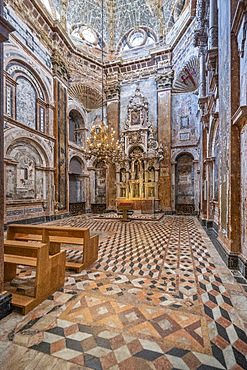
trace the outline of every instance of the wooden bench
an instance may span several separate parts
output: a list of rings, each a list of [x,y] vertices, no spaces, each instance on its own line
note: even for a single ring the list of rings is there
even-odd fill
[[[83,253],[81,262],[66,262],[66,268],[72,269],[79,273],[98,259],[98,251],[99,237],[98,235],[90,236],[90,232],[88,228],[78,228],[58,226],[40,225],[33,225],[13,224],[8,226],[7,235],[7,239],[26,241],[36,241],[49,243],[50,247],[49,253],[52,255],[60,251],[63,244],[68,244],[77,245],[81,247]]]
[[[20,241],[16,240],[4,240],[4,279],[6,283],[16,278],[16,270],[18,265],[31,266],[36,268],[36,275],[34,289],[34,296],[31,297],[20,294],[12,293],[12,305],[21,308],[23,314],[27,313],[52,294],[64,285],[65,273],[66,251],[62,251],[53,255],[49,255],[49,243]]]

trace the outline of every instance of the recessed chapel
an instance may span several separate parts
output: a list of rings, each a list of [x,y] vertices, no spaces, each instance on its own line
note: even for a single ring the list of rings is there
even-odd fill
[[[105,370],[192,369],[247,369],[247,88],[247,0],[0,0],[0,365],[1,369],[101,369]]]

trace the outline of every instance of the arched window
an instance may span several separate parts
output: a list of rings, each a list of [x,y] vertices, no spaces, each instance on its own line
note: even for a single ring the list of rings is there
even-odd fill
[[[16,120],[36,130],[36,92],[33,86],[30,81],[23,77],[19,77],[16,82],[17,82],[16,91]]]
[[[218,201],[218,183],[219,159],[219,127],[218,127],[216,132],[214,146],[214,174],[213,179],[214,177],[213,186],[213,197],[215,201]]]
[[[77,110],[74,109],[70,111],[69,116],[69,140],[80,146],[83,146],[84,148],[85,142],[84,144],[85,139],[84,130],[83,130],[85,126],[83,117],[82,116]]]
[[[84,189],[82,175],[83,167],[82,163],[80,159],[76,157],[73,157],[70,162],[69,169],[69,203],[79,203],[84,201]]]
[[[5,87],[5,115],[35,130],[45,133],[46,131],[48,116],[46,113],[48,100],[46,92],[42,84],[36,76],[36,73],[21,63],[16,61],[12,61],[8,65],[6,69],[8,76]]]

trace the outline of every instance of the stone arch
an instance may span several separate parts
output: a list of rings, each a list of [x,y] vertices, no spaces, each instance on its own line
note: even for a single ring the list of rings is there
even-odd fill
[[[5,68],[12,78],[15,79],[16,77],[14,76],[19,76],[20,73],[25,73],[25,69],[27,74],[26,77],[30,77],[28,78],[39,85],[35,87],[39,92],[40,98],[43,98],[46,103],[49,103],[49,95],[47,90],[48,90],[38,72],[24,60],[20,59],[15,56],[15,57],[9,60],[8,63]],[[18,70],[17,66],[21,66]]]
[[[70,150],[69,153],[68,160],[69,164],[70,162],[73,157],[77,157],[80,161],[82,165],[84,171],[85,171],[87,167],[87,163],[84,157],[81,153],[79,153],[75,150]]]
[[[29,199],[38,200],[47,200],[49,192],[48,189],[48,181],[46,168],[49,162],[46,154],[43,148],[35,141],[25,138],[18,138],[9,144],[6,150],[6,156],[7,160],[6,169],[6,198],[14,201],[19,200],[25,201]]]
[[[76,109],[71,109],[69,113],[69,139],[72,143],[73,142],[79,146],[85,147],[85,130],[84,132],[85,126],[85,122],[83,117],[80,112]]]
[[[29,143],[35,148],[40,155],[42,159],[43,165],[41,166],[45,167],[50,168],[54,166],[53,160],[53,156],[52,152],[54,148],[50,146],[46,140],[41,140],[43,141],[37,140],[37,139],[32,133],[26,132],[23,130],[19,130],[18,128],[14,128],[12,129],[7,131],[4,138],[5,140],[5,158],[10,158],[9,155],[11,149],[17,142],[22,144],[24,146]]]
[[[36,77],[40,82],[42,84],[48,95],[48,102],[51,102],[53,99],[53,91],[52,86],[51,79],[46,70],[37,63],[34,66],[30,59],[27,58],[25,51],[19,48],[15,45],[11,43],[6,43],[4,50],[5,57],[4,60],[4,70],[13,60],[18,61],[24,65],[29,69],[31,69]],[[46,55],[47,58],[42,60],[45,62],[45,66],[49,69],[51,68],[51,62],[48,53]]]
[[[37,71],[26,62],[21,59],[13,58],[8,63],[6,66],[6,71],[10,77],[6,83],[5,87],[6,103],[6,110],[5,114],[11,118],[16,120],[24,125],[36,130],[46,133],[48,130],[49,114],[48,112],[49,96],[47,89]]]
[[[194,161],[199,161],[199,154],[197,150],[192,148],[187,148],[185,149],[179,149],[172,151],[171,160],[171,162],[175,162],[179,155],[184,154],[191,154],[194,159]]]

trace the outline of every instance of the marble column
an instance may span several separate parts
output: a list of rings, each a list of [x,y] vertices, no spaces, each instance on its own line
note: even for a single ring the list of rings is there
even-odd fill
[[[176,210],[176,166],[177,162],[176,161],[172,161],[171,164],[171,189],[172,207],[172,211],[175,212]]]
[[[199,51],[200,68],[200,72],[199,91],[199,98],[202,98],[206,96],[206,53],[205,48],[204,46],[200,46]]]
[[[162,145],[164,151],[164,155],[163,159],[160,163],[159,192],[159,204],[161,210],[170,212],[172,209],[171,184],[171,117],[171,102],[172,80],[172,76],[171,69],[164,74],[163,78],[157,80],[158,104],[158,139],[159,145]]]
[[[117,82],[107,88],[107,117],[108,129],[115,131],[115,141],[114,146],[119,138],[119,98],[120,88]],[[107,202],[107,210],[116,210],[116,196],[117,198],[116,189],[116,171],[115,164],[111,161],[109,161],[108,166],[108,176],[107,189],[108,193]]]
[[[216,48],[218,47],[218,17],[217,0],[210,0],[210,4],[209,9],[210,9],[209,20],[209,26],[208,41],[208,45],[209,49]]]
[[[54,100],[55,104],[54,115],[54,123],[55,149],[54,157],[55,159],[55,175],[54,179],[55,189],[55,212],[60,213],[64,213],[69,211],[69,207],[68,186],[69,182],[68,167],[68,94],[68,83],[69,77],[68,68],[59,48],[53,50],[53,53],[51,58],[52,64],[52,69],[54,77],[53,81],[54,89]]]
[[[4,94],[3,96],[4,87],[3,83],[4,65],[3,61],[4,59],[3,46],[3,42],[8,40],[9,34],[15,30],[3,17],[3,2],[4,1],[0,0],[0,319],[5,316],[11,312],[11,306],[10,304],[11,296],[4,292],[4,249],[3,245],[4,241],[4,212],[5,208],[4,185]]]
[[[54,80],[54,99],[55,103],[54,120],[54,132],[56,140],[55,145],[55,166],[56,170],[55,175],[55,212],[61,213],[68,212],[69,207],[68,190],[69,179],[68,178],[68,141],[67,139],[68,115],[67,111],[68,107],[68,102],[67,87],[59,79],[55,77]]]

